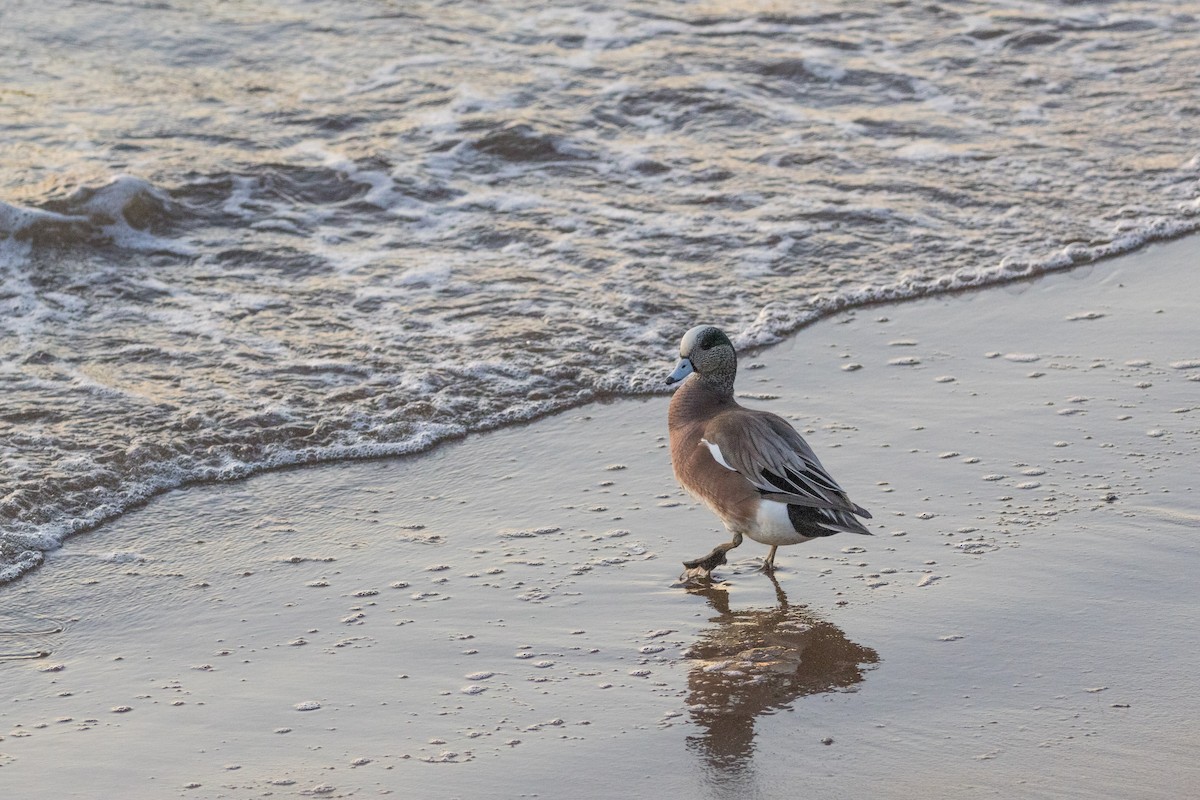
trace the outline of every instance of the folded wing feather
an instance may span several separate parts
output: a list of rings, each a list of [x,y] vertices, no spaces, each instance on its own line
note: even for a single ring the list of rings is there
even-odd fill
[[[743,411],[738,416],[736,437],[723,414],[715,417],[706,428],[704,441],[718,462],[746,477],[760,492],[764,498],[790,504],[843,512],[869,518],[870,513],[851,501],[822,465],[811,448],[789,423],[771,412]]]

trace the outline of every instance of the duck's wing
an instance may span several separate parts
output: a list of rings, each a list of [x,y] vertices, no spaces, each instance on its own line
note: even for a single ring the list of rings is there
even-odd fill
[[[718,463],[739,473],[754,485],[764,498],[789,504],[843,512],[870,519],[870,513],[850,500],[846,493],[828,473],[804,439],[787,421],[772,413],[739,408],[716,416],[706,427],[703,440]]]

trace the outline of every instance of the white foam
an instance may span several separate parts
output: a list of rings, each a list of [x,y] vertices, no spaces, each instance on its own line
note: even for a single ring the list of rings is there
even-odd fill
[[[324,37],[301,61],[350,64],[351,86],[307,85],[291,102],[265,94],[233,111],[213,106],[199,127],[192,93],[156,97],[156,126],[196,135],[65,146],[55,108],[74,108],[83,124],[97,95],[94,47],[77,48],[78,80],[46,86],[47,102],[28,106],[18,142],[40,142],[31,160],[5,173],[25,193],[0,205],[0,368],[7,395],[30,419],[14,426],[25,442],[4,463],[19,474],[17,494],[61,471],[79,491],[45,489],[37,523],[22,510],[1,536],[4,563],[30,563],[72,531],[94,527],[155,493],[196,480],[232,479],[281,465],[414,452],[452,436],[516,422],[608,394],[662,391],[660,357],[697,318],[715,315],[742,348],[775,342],[804,324],[847,307],[1001,283],[1091,261],[1200,228],[1200,159],[1168,106],[1138,105],[1155,85],[1186,84],[1195,33],[1164,18],[1134,37],[1117,28],[1056,45],[1055,54],[1081,55],[1102,41],[1107,59],[1049,58],[1041,48],[1009,47],[1042,24],[1013,18],[1005,35],[975,40],[969,32],[996,27],[993,15],[962,21],[956,36],[934,36],[910,15],[858,16],[706,9],[668,18],[612,7],[562,7],[515,15],[496,8],[488,31],[463,28],[449,51],[426,35],[446,20],[413,12],[410,40],[364,26],[352,37]],[[536,150],[534,158],[479,146],[516,127]],[[1097,89],[1128,113],[1101,119],[1114,135],[1095,138]],[[284,67],[250,51],[249,67],[273,82]],[[38,188],[105,173],[73,195]],[[1003,48],[1006,72],[977,69]],[[202,14],[190,21],[200,41],[214,32]],[[1134,1],[1130,19],[1154,19],[1158,11]],[[934,52],[962,69],[929,69]],[[856,41],[854,51],[830,45],[836,38]],[[1111,73],[1118,60],[1140,69]]]

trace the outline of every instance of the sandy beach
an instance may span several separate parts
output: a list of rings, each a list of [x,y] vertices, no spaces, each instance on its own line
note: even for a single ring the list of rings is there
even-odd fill
[[[873,512],[872,538],[842,535],[780,550],[775,581],[756,571],[766,548],[747,541],[704,591],[677,585],[681,564],[726,539],[715,517],[680,492],[665,447],[667,397],[598,404],[443,446],[421,456],[272,472],[242,482],[179,489],[49,554],[42,569],[0,589],[0,786],[8,797],[459,797],[1180,798],[1200,793],[1197,595],[1200,507],[1194,487],[1200,442],[1199,239],[1191,237],[1076,270],[996,289],[842,312],[765,351],[742,355],[738,386],[743,403],[789,417],[853,498]],[[662,353],[664,376],[676,354]]]

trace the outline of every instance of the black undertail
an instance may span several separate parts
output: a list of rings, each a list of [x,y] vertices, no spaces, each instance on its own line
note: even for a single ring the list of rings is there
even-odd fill
[[[787,504],[788,517],[794,529],[799,533],[808,537],[820,537],[829,536],[839,532],[826,526],[834,522],[820,509],[799,505]]]

